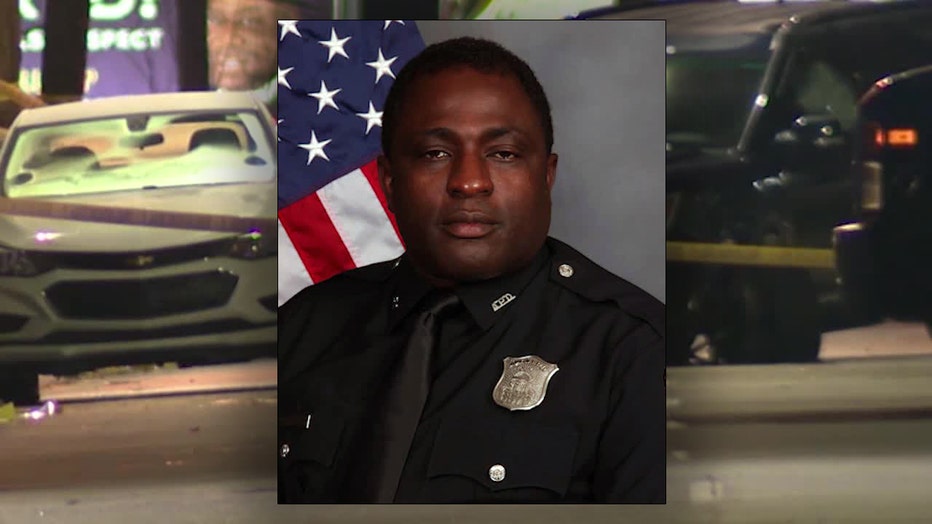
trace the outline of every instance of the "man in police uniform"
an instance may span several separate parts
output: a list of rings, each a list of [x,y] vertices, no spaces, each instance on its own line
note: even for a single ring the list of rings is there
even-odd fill
[[[379,159],[380,180],[408,251],[398,259],[353,270],[301,291],[279,311],[279,496],[280,502],[612,502],[661,503],[665,501],[664,305],[643,291],[600,267],[564,243],[548,237],[552,187],[557,167],[549,105],[542,88],[526,63],[491,41],[462,38],[429,46],[400,72],[386,103],[382,136],[384,156]]]

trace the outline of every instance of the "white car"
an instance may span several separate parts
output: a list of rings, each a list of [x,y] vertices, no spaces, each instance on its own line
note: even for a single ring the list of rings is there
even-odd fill
[[[237,360],[275,354],[277,305],[276,178],[275,130],[272,117],[261,103],[243,93],[193,92],[116,97],[24,110],[11,125],[0,155],[0,399],[22,403],[38,400],[38,373],[70,374],[106,365],[169,361],[189,362]]]

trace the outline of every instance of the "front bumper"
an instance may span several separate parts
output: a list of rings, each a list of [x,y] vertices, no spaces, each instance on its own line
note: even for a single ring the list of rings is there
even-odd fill
[[[0,363],[27,366],[41,372],[76,372],[104,365],[172,360],[189,361],[207,360],[220,361],[274,355],[277,337],[276,319],[277,258],[240,259],[231,257],[206,257],[177,264],[135,270],[55,269],[33,277],[0,277]],[[192,293],[152,292],[156,285],[165,282],[184,282],[192,275],[222,274],[236,285],[223,289],[222,300],[198,301],[199,289]],[[146,289],[148,300],[159,302],[159,307],[138,307],[122,316],[109,302],[132,304],[135,300],[125,292],[135,288]],[[164,304],[172,305],[187,300],[184,313],[165,311]],[[64,286],[80,290],[80,294],[54,294]],[[95,283],[107,283],[100,293],[93,293]],[[119,296],[107,296],[107,290],[118,290]],[[63,307],[62,296],[71,302]],[[145,287],[146,282],[156,284]]]
[[[174,361],[191,362],[214,362],[233,361],[264,357],[274,357],[276,353],[277,326],[269,326],[231,332],[148,340],[70,344],[48,344],[3,346],[0,350],[0,365],[9,363],[21,368],[25,367],[41,373],[58,374],[71,374],[110,365]]]

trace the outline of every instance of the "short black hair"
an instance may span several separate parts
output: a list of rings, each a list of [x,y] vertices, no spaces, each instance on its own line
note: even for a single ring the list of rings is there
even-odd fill
[[[547,153],[552,152],[553,138],[553,129],[550,106],[544,90],[529,65],[523,60],[496,42],[470,37],[461,37],[433,44],[427,47],[405,65],[399,73],[387,96],[382,119],[381,141],[384,154],[388,156],[401,108],[412,83],[418,78],[457,67],[468,67],[483,73],[496,73],[514,76],[520,83],[536,110],[543,128]]]

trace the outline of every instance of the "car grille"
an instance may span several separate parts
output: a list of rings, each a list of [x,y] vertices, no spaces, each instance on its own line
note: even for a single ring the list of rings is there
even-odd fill
[[[83,281],[66,281],[54,284],[46,290],[46,297],[55,311],[64,318],[98,320],[138,319],[193,312],[222,306],[228,302],[239,278],[227,272],[216,271],[188,275],[142,279]]]
[[[88,270],[136,270],[149,269],[180,264],[216,256],[227,256],[235,239],[229,238],[221,240],[183,246],[146,251],[118,253],[29,252],[30,259],[43,271],[54,268]]]
[[[10,314],[0,314],[0,334],[10,333],[18,331],[25,325],[28,320],[28,317],[20,315]]]
[[[269,311],[274,313],[277,312],[278,305],[277,304],[277,295],[267,295],[259,300],[260,304],[264,307]]]

